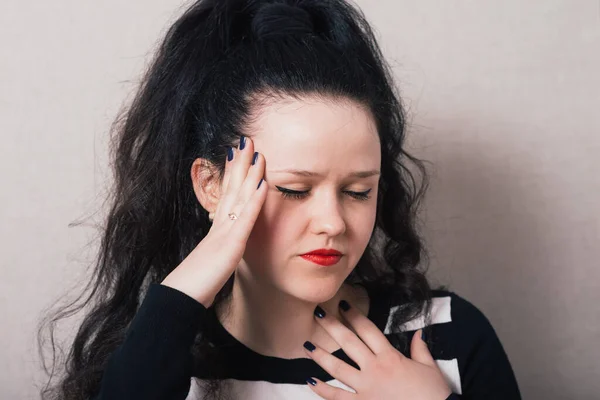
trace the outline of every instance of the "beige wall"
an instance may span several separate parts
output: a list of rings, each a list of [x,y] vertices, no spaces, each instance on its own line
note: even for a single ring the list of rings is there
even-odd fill
[[[398,0],[359,1],[378,32],[385,51],[392,62],[412,117],[412,146],[416,154],[436,163],[424,220],[433,255],[431,275],[480,307],[493,323],[512,362],[525,399],[591,399],[600,397],[600,320],[599,316],[600,198],[600,6],[597,0],[412,1]],[[36,1],[3,0],[0,6],[0,131],[3,139],[0,148],[0,236],[2,248],[0,290],[1,332],[0,399],[37,398],[35,386],[40,384],[41,374],[36,353],[34,331],[40,311],[85,275],[85,264],[92,258],[95,245],[84,247],[95,235],[91,226],[68,228],[68,224],[97,208],[108,177],[105,134],[120,104],[130,95],[151,47],[178,12],[179,0]]]

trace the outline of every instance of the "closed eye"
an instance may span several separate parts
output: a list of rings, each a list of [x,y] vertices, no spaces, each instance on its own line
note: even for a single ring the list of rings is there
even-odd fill
[[[311,190],[303,191],[296,191],[284,188],[276,185],[276,187],[282,194],[283,198],[298,199],[302,199],[307,197]],[[348,195],[355,199],[363,201],[370,199],[370,196],[367,194],[372,190],[369,189],[363,192],[345,191],[342,192]]]

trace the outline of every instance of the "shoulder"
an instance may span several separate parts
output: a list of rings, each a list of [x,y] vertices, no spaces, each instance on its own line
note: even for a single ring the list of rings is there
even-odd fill
[[[437,337],[438,344],[443,345],[448,353],[457,358],[463,363],[467,360],[474,360],[474,358],[485,358],[498,360],[499,356],[504,361],[503,347],[497,334],[488,317],[480,308],[464,297],[454,292],[446,290],[432,290],[433,301],[431,326],[433,335]],[[464,363],[461,367],[465,367]]]
[[[520,393],[512,367],[499,337],[487,316],[475,305],[470,301],[454,292],[445,290],[433,290],[434,302],[443,299],[445,306],[447,303],[446,316],[448,321],[436,324],[434,319],[431,329],[433,340],[431,351],[439,364],[439,358],[456,360],[455,374],[461,378],[455,380],[456,393],[468,394],[471,398],[500,399],[521,399]]]
[[[397,308],[402,308],[403,304],[397,293],[387,292],[385,296],[391,306],[384,332],[392,343],[399,344],[399,350],[408,356],[408,343],[418,329],[425,328],[427,344],[431,354],[450,385],[455,394],[469,394],[470,398],[501,399],[519,399],[518,387],[509,361],[498,337],[487,316],[474,304],[466,298],[452,291],[444,289],[431,290],[431,306],[429,314],[425,309],[416,317],[400,324],[392,323],[392,315]]]

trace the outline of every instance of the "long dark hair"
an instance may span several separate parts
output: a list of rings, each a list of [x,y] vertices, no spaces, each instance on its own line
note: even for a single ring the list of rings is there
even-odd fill
[[[121,342],[150,283],[161,282],[192,250],[208,232],[211,222],[194,195],[190,174],[192,162],[199,157],[209,160],[223,173],[227,147],[237,142],[258,102],[275,97],[317,95],[356,101],[370,110],[375,119],[381,145],[381,173],[378,196],[376,223],[370,243],[346,283],[376,286],[393,294],[403,305],[394,316],[395,327],[431,309],[431,289],[425,276],[427,253],[417,230],[418,209],[427,187],[427,175],[424,163],[403,150],[406,132],[405,110],[372,30],[359,9],[343,0],[198,0],[192,4],[168,30],[144,76],[137,93],[130,105],[116,119],[112,127],[111,155],[114,169],[114,184],[107,198],[109,209],[91,279],[77,300],[60,308],[44,320],[38,333],[40,354],[44,360],[43,332],[49,327],[52,347],[52,369],[42,363],[50,379],[41,392],[44,399],[80,400],[89,398],[98,390],[107,359]],[[58,321],[85,308],[86,312],[66,357],[63,361],[56,358],[54,327]],[[208,357],[209,350],[200,333],[193,351],[198,358]],[[227,298],[232,288],[233,275],[217,296],[213,307]],[[50,385],[59,363],[64,372],[59,383]]]

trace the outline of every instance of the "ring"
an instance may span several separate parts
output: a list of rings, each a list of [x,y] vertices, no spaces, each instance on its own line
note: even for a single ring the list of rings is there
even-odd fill
[[[228,215],[231,220],[235,220],[238,219],[237,215],[234,213],[229,213]]]

